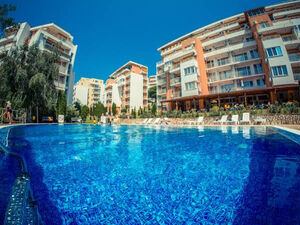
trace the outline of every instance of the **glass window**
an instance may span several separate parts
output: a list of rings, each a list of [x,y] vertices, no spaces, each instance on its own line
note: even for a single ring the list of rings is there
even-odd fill
[[[282,76],[287,76],[288,72],[287,74],[287,69],[286,65],[281,65],[283,66],[278,66],[272,67],[271,66],[272,72],[273,77]]]
[[[186,88],[186,90],[192,90],[196,89],[196,83],[194,82],[190,82],[185,84]]]
[[[255,48],[254,50],[250,50],[251,59],[252,58],[259,58],[259,55],[257,50]]]
[[[289,41],[293,40],[292,39],[292,37],[290,36],[286,36],[282,37],[282,38],[284,42]]]
[[[244,86],[245,87],[253,87],[253,81],[247,81],[243,82]]]
[[[237,72],[238,76],[246,76],[251,74],[251,71],[249,66],[247,67],[237,68]]]
[[[186,75],[190,75],[195,73],[196,71],[196,69],[193,65],[192,67],[188,67],[184,69],[184,74]]]
[[[254,67],[255,74],[259,74],[263,73],[263,72],[261,64],[255,64]]]
[[[261,23],[260,24],[260,28],[263,28],[270,27],[269,23],[267,22],[263,22]]]
[[[282,51],[280,46],[276,46],[278,47],[267,48],[267,55],[270,57],[278,56],[282,56]]]

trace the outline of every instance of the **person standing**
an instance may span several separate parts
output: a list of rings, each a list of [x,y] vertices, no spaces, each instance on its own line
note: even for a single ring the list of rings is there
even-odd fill
[[[9,124],[12,124],[13,120],[12,119],[12,112],[11,105],[10,101],[7,101],[6,108],[6,110],[2,117],[4,118],[4,117],[8,116]]]

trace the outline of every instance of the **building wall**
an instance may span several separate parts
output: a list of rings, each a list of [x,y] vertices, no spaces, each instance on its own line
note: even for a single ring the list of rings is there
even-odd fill
[[[141,106],[142,109],[143,105],[143,77],[138,74],[132,73],[130,75],[130,110],[134,109],[138,110]]]
[[[89,88],[85,86],[77,85],[75,85],[74,88],[73,99],[73,103],[77,102],[78,100],[80,104],[84,105],[88,105],[88,100]]]
[[[176,99],[186,97],[210,95],[220,93],[227,93],[252,89],[261,89],[282,85],[296,85],[300,79],[300,40],[299,36],[300,22],[300,1],[287,2],[251,10],[216,22],[198,29],[179,38],[163,46],[158,49],[163,60],[157,63],[157,83],[158,107],[165,109],[170,108],[170,103],[161,103],[161,101]],[[278,57],[268,57],[266,54],[266,48],[278,46],[282,49],[282,56]],[[287,75],[274,77],[272,73],[272,67],[281,65],[285,65],[287,69]],[[195,68],[190,75],[186,75],[186,70],[195,65]],[[187,90],[187,85],[193,88],[193,90]],[[191,82],[197,83],[197,86],[190,85]]]

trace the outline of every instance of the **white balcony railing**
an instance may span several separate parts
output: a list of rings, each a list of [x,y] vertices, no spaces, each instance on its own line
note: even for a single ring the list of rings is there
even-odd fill
[[[213,50],[204,54],[206,58],[213,56],[215,56],[229,52],[235,51],[241,49],[249,47],[256,46],[256,41],[252,40],[254,41],[246,41],[235,44],[225,46],[225,47],[215,50]]]
[[[170,85],[176,85],[181,84],[181,78],[179,77],[171,79],[170,80]]]
[[[300,55],[296,54],[289,54],[288,56],[290,61],[292,62],[299,61],[300,61]]]

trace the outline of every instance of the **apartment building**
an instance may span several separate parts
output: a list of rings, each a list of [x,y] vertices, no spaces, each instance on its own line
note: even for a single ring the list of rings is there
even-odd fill
[[[148,73],[148,69],[146,66],[130,61],[113,72],[110,76],[105,85],[106,99],[106,106],[110,112],[113,103],[115,103],[117,107],[118,113],[122,109],[126,109],[128,112],[134,109],[138,110],[140,107],[144,108],[147,104],[147,99]]]
[[[75,76],[73,70],[77,48],[77,45],[73,45],[73,36],[62,28],[53,23],[48,24],[35,27],[31,27],[27,22],[24,22],[11,27],[6,28],[4,37],[0,41],[0,52],[9,52],[13,48],[23,46],[26,42],[30,46],[37,44],[39,48],[43,51],[52,51],[54,47],[57,47],[60,55],[58,65],[59,75],[55,83],[57,90],[64,91],[66,95],[68,105],[72,105],[73,89],[74,82]]]
[[[81,104],[86,105],[90,107],[99,102],[100,102],[105,105],[105,88],[104,81],[100,79],[90,78],[85,78],[83,77],[75,84],[74,89],[73,98],[73,102],[79,101]]]
[[[148,89],[151,88],[155,86],[157,86],[157,76],[156,75],[152,75],[148,77]]]
[[[158,105],[159,109],[168,110],[185,110],[209,108],[212,100],[216,100],[219,106],[226,104],[258,104],[279,101],[300,100],[298,91],[300,76],[300,1],[298,0],[268,6],[250,10],[214,23],[198,29],[164,45],[158,49],[163,60],[157,63],[157,85]]]

